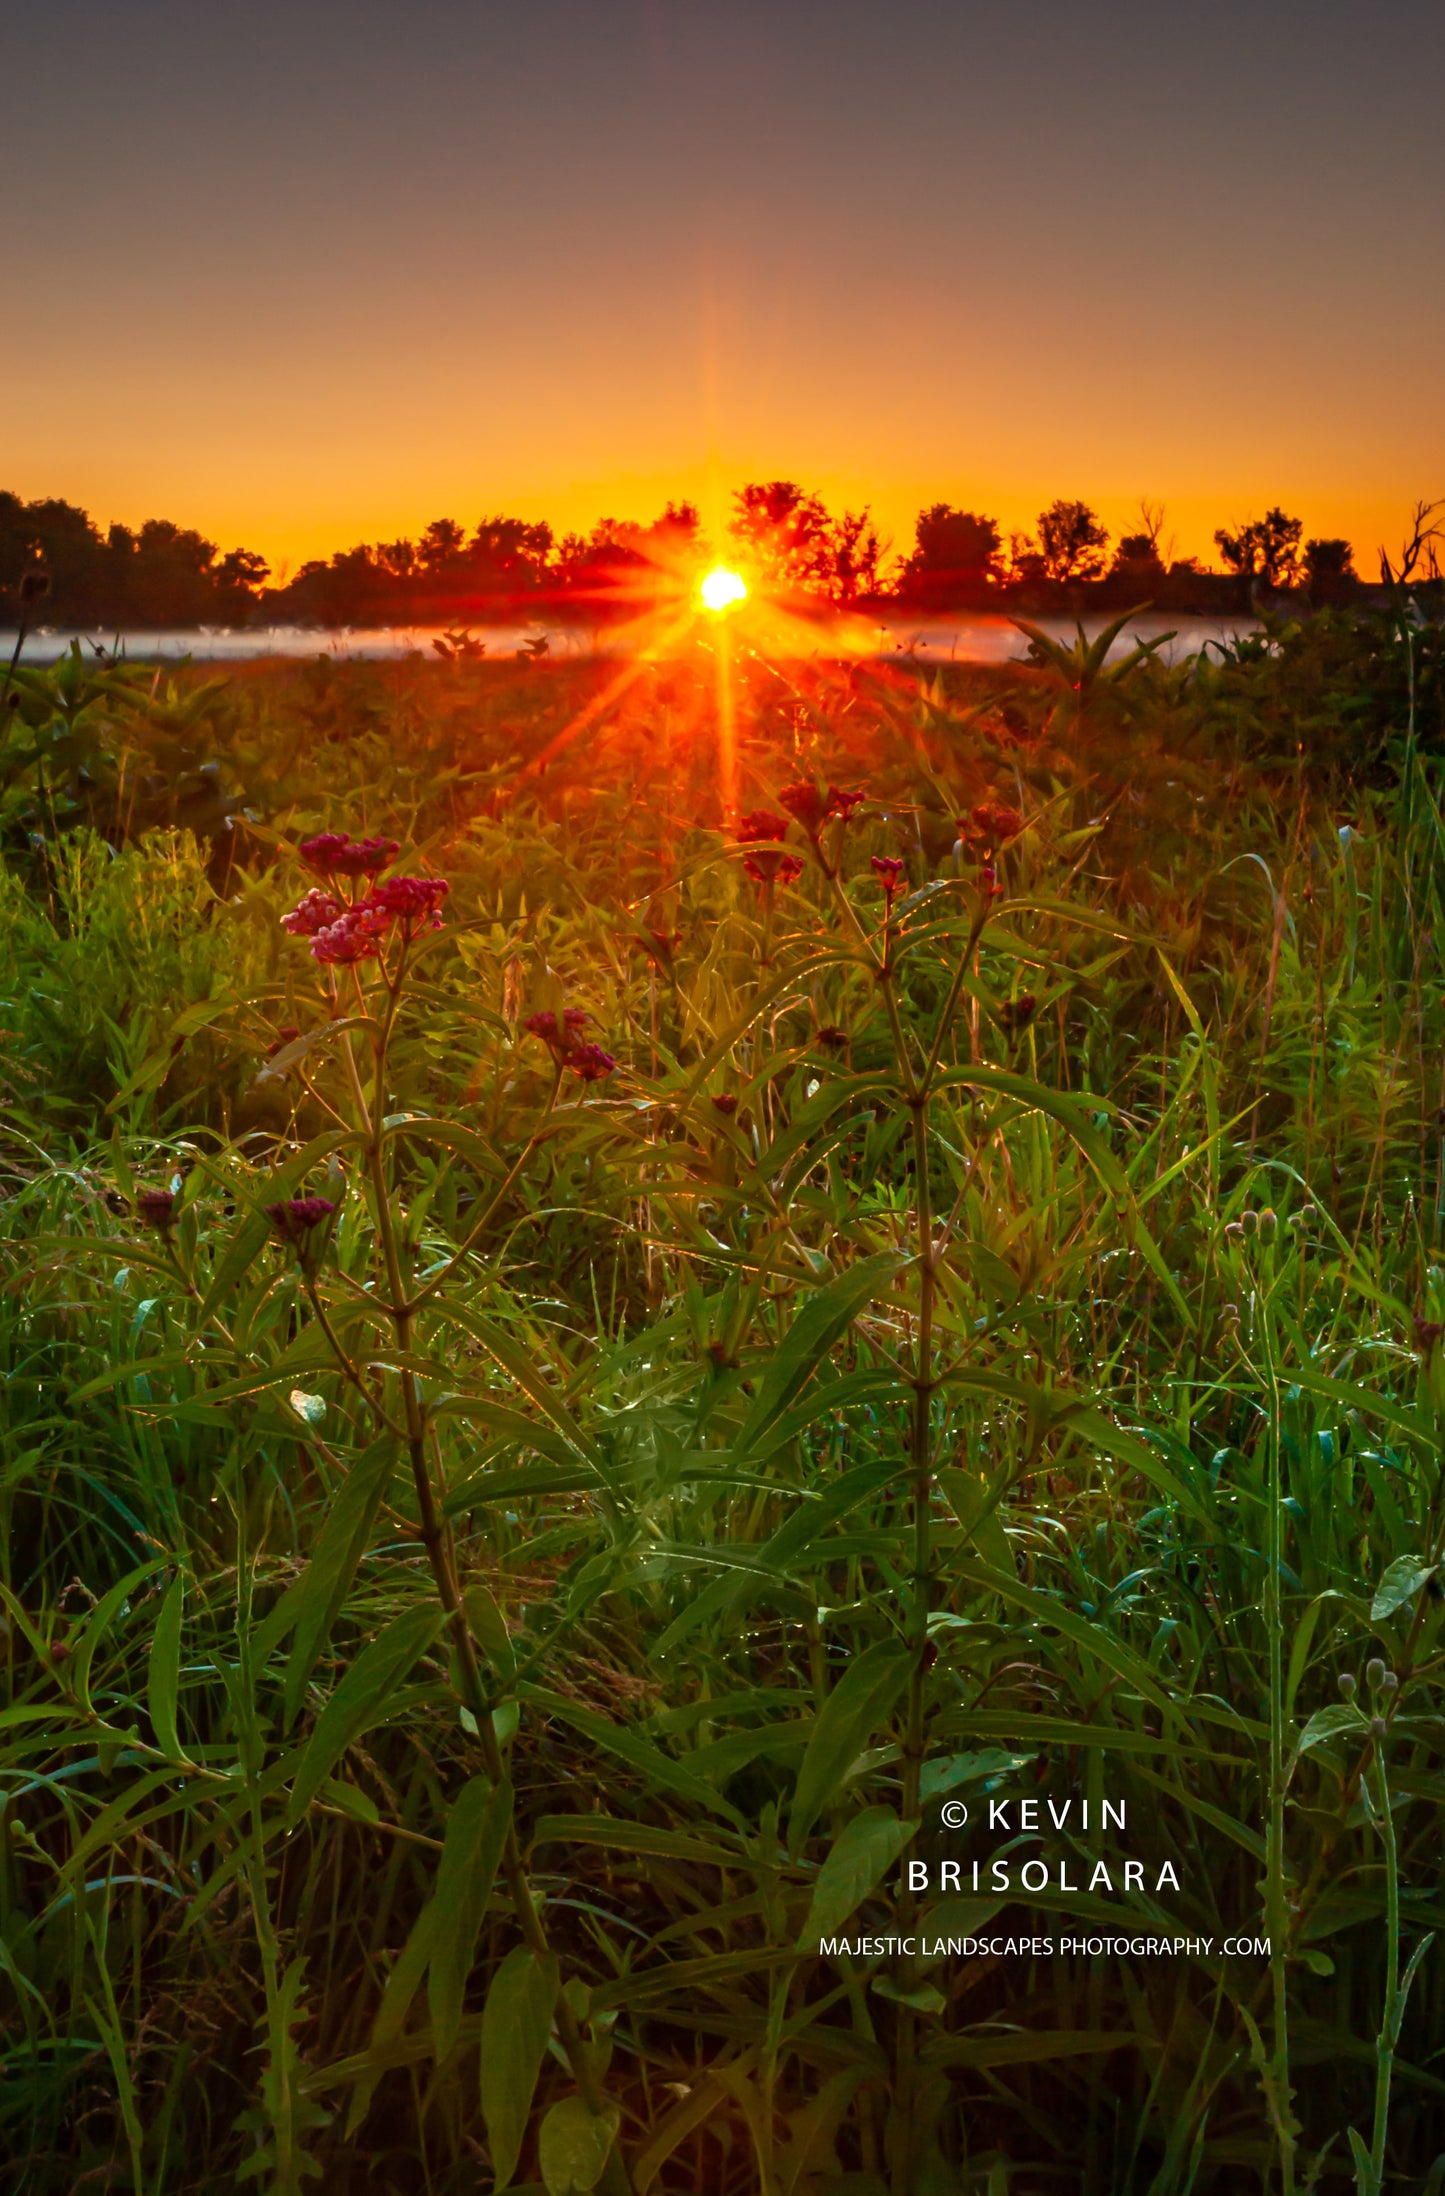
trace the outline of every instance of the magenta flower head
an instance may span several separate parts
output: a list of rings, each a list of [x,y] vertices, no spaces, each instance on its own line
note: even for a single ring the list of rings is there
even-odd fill
[[[408,938],[442,927],[439,908],[451,889],[446,879],[399,875],[374,885],[357,911],[402,921]]]
[[[744,857],[744,867],[747,875],[759,884],[788,886],[795,882],[803,870],[803,861],[783,849],[764,846],[755,848]]]
[[[989,848],[996,848],[1019,835],[1025,827],[1025,819],[1017,809],[1009,805],[985,803],[975,807],[968,816],[956,819],[960,838],[973,840]]]
[[[323,832],[300,843],[299,852],[302,862],[315,873],[324,876],[375,876],[387,867],[399,851],[399,841],[381,837],[353,840],[349,832]]]
[[[736,829],[737,840],[743,844],[756,844],[760,842],[783,840],[787,834],[787,817],[759,808],[739,819]]]
[[[339,918],[312,938],[311,951],[316,960],[324,965],[352,965],[375,955],[378,949],[378,939],[386,924],[386,916],[368,908],[363,904],[343,911]]]
[[[882,885],[889,906],[900,890],[905,889],[904,864],[903,859],[876,855],[870,858],[872,868]]]
[[[139,1192],[136,1201],[136,1213],[146,1225],[166,1231],[170,1228],[173,1219],[176,1200],[174,1193],[165,1189],[147,1189]]]
[[[281,917],[281,926],[292,935],[314,937],[337,921],[345,912],[341,903],[323,891],[313,887],[293,909]]]
[[[569,1059],[577,1047],[582,1030],[591,1018],[583,1009],[565,1009],[561,1016],[549,1010],[540,1011],[524,1019],[522,1027],[543,1042],[559,1061]]]
[[[280,1201],[265,1207],[265,1214],[276,1234],[283,1240],[301,1246],[315,1229],[333,1215],[337,1206],[331,1201],[317,1195]]]
[[[589,1042],[575,1046],[566,1056],[566,1064],[572,1073],[584,1082],[590,1083],[602,1081],[614,1071],[616,1064],[615,1057],[607,1052],[598,1044]]]
[[[846,790],[830,784],[827,794],[828,813],[841,818],[846,825],[850,821],[856,808],[862,805],[868,796],[864,790]]]
[[[811,837],[816,836],[828,813],[828,805],[824,797],[812,783],[803,781],[784,788],[779,795],[780,803]]]

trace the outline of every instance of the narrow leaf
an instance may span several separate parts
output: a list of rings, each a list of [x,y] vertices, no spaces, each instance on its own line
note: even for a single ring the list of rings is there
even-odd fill
[[[178,1573],[166,1592],[155,1627],[148,1663],[147,1707],[160,1751],[175,1759],[184,1759],[177,1732],[180,1645],[184,1595],[184,1577]]]
[[[384,1719],[393,1704],[393,1696],[418,1658],[435,1640],[443,1619],[440,1610],[423,1604],[402,1614],[365,1648],[323,1709],[304,1751],[288,1807],[288,1818],[297,1822],[349,1745],[362,1733]]]
[[[490,1985],[482,2020],[480,2059],[482,2111],[486,2126],[496,2188],[501,2191],[511,2184],[528,2124],[537,2079],[550,2033],[558,1986],[557,1963],[519,1946],[501,1963]]]
[[[428,1971],[428,1999],[438,2064],[454,2047],[460,2026],[466,1982],[472,1966],[479,1929],[491,1893],[512,1817],[513,1793],[506,1779],[494,1790],[484,1777],[470,1779],[449,1813],[433,1899],[439,1911],[439,1925]]]

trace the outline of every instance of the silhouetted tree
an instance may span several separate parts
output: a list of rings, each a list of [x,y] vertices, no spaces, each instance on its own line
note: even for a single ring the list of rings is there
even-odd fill
[[[1154,539],[1146,532],[1122,536],[1116,546],[1108,577],[1126,582],[1131,587],[1147,588],[1156,587],[1166,579],[1167,573]]]
[[[1348,600],[1358,586],[1358,577],[1354,569],[1352,545],[1344,538],[1328,537],[1307,539],[1304,548],[1304,568],[1307,587],[1313,601],[1318,604],[1338,604]]]
[[[991,517],[958,509],[946,503],[937,503],[920,512],[915,523],[915,544],[899,575],[899,594],[914,600],[937,603],[976,599],[999,579],[1001,542],[997,521]]]
[[[879,592],[886,549],[866,507],[833,518],[820,498],[788,480],[749,484],[736,493],[729,531],[756,572],[775,588],[816,594],[845,606]]]
[[[1094,579],[1102,574],[1109,535],[1091,508],[1080,501],[1058,499],[1038,516],[1038,550],[1045,577],[1057,583]]]
[[[1226,567],[1245,581],[1257,580],[1269,588],[1293,586],[1298,579],[1302,522],[1287,515],[1280,507],[1271,507],[1260,521],[1250,522],[1232,534],[1225,529],[1216,530],[1214,538]]]
[[[821,499],[792,481],[747,484],[734,496],[734,513],[729,530],[759,574],[776,587],[825,590],[829,576],[831,520]]]

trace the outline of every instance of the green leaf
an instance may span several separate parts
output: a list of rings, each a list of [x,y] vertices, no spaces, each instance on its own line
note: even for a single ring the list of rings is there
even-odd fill
[[[947,2000],[936,1986],[925,1984],[907,1990],[886,1976],[874,1976],[871,1986],[874,1993],[890,2001],[927,2015],[937,2016],[946,2009]]]
[[[483,2015],[480,2046],[481,2102],[497,2190],[505,2189],[511,2182],[524,2140],[536,2083],[549,2038],[558,1988],[557,1964],[519,1946],[505,1958],[492,1980]]]
[[[147,1706],[160,1751],[177,1760],[185,1759],[178,1737],[177,1724],[180,1645],[184,1598],[184,1577],[179,1572],[166,1592],[155,1627],[148,1663]]]
[[[367,1792],[346,1780],[332,1778],[324,1784],[319,1797],[325,1803],[349,1815],[356,1820],[373,1826],[380,1821],[380,1812],[376,1803]]]
[[[909,1260],[892,1252],[863,1259],[832,1281],[808,1295],[784,1337],[771,1354],[733,1450],[733,1461],[741,1465],[774,1418],[789,1406],[808,1379],[870,1301],[905,1267]]]
[[[594,2115],[582,2097],[574,2096],[560,2100],[546,2115],[540,2133],[540,2165],[548,2196],[590,2196],[605,2168],[620,2119],[619,2108],[609,2105],[601,2115]]]
[[[820,1937],[833,1935],[881,1880],[914,1836],[918,1824],[901,1821],[891,1808],[877,1805],[862,1812],[844,1827],[819,1871],[808,1915],[798,1940],[799,1948],[816,1947]]]
[[[448,1817],[434,1895],[441,1919],[428,1970],[428,1998],[438,2064],[452,2051],[460,2027],[466,1982],[472,1966],[479,1929],[492,1890],[512,1816],[513,1796],[510,1782],[504,1779],[494,1790],[484,1776],[471,1779],[456,1800]]]
[[[390,1482],[396,1456],[395,1440],[388,1434],[355,1459],[323,1522],[307,1567],[256,1630],[254,1648],[257,1662],[262,1664],[289,1630],[296,1632],[284,1678],[283,1713],[288,1729],[299,1709],[312,1668],[338,1616],[366,1549],[375,1517]]]
[[[515,1651],[504,1619],[494,1597],[485,1585],[478,1583],[468,1588],[463,1598],[463,1607],[469,1628],[487,1660],[505,1681],[515,1674]]]
[[[1413,1554],[1406,1554],[1395,1559],[1381,1575],[1371,1606],[1370,1621],[1376,1624],[1412,1601],[1421,1588],[1435,1575],[1438,1566]]]
[[[969,2035],[931,2038],[924,2046],[923,2055],[928,2064],[937,2066],[958,2065],[980,2068],[1046,2062],[1055,2059],[1136,2048],[1148,2040],[1132,2032],[1038,2030],[1010,2035]]]
[[[854,1658],[817,1715],[798,1775],[789,1820],[789,1850],[797,1858],[816,1818],[837,1793],[851,1767],[882,1720],[888,1715],[907,1682],[911,1661],[907,1648],[891,1639],[877,1642]]]
[[[1341,1702],[1324,1707],[1311,1716],[1300,1735],[1296,1750],[1301,1756],[1348,1729],[1362,1735],[1365,1729],[1364,1720],[1355,1706]]]
[[[349,1745],[365,1731],[387,1717],[395,1691],[407,1677],[417,1659],[434,1641],[442,1624],[441,1610],[422,1604],[402,1614],[365,1648],[324,1707],[303,1753],[288,1806],[288,1820],[298,1821]]]

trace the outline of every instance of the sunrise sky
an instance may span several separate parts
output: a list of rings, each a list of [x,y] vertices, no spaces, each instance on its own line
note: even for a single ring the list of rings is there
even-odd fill
[[[2,11],[5,321],[1,487],[81,501],[102,521],[164,515],[287,561],[498,509],[584,529],[602,514],[650,518],[667,496],[692,495],[716,518],[741,480],[787,474],[838,503],[868,500],[900,544],[920,503],[944,498],[1023,526],[1056,494],[1085,497],[1118,532],[1143,494],[1166,500],[1178,553],[1210,554],[1213,528],[1282,501],[1315,533],[1349,534],[1367,571],[1417,495],[1445,495],[1445,413],[1439,389],[1445,318],[1445,188],[1437,155],[1445,12],[1434,0],[1091,0],[261,0],[229,9],[198,0],[48,0]]]

